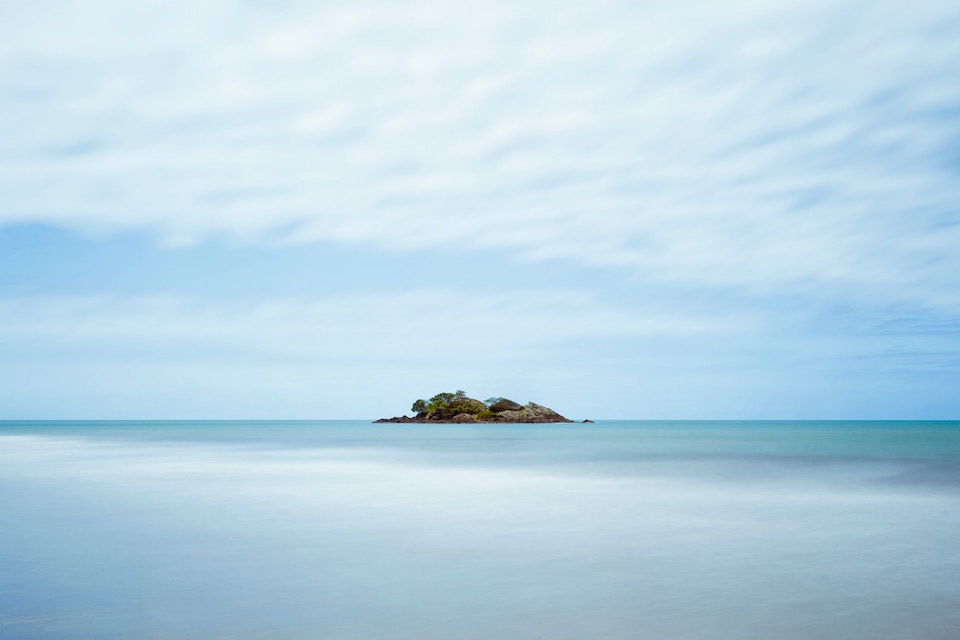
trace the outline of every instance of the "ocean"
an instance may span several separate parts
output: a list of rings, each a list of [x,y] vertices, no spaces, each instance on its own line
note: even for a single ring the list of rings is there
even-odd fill
[[[603,421],[590,425],[376,425],[363,421],[310,422],[0,422],[0,639],[139,639],[682,640],[951,639],[960,638],[960,422],[691,422]]]

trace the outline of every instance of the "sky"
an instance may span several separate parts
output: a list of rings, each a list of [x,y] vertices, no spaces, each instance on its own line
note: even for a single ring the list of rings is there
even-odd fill
[[[543,403],[575,419],[960,419],[960,5],[953,1],[571,1],[397,2],[201,1],[189,2],[41,1],[0,4],[0,419],[371,418],[407,413],[412,400],[451,390]]]

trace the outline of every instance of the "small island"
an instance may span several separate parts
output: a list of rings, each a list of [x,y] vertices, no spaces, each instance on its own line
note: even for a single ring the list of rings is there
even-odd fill
[[[412,411],[417,415],[413,417],[403,416],[376,420],[375,423],[456,423],[460,424],[477,423],[569,423],[573,422],[550,408],[530,402],[523,405],[503,397],[495,397],[482,401],[468,397],[464,391],[459,390],[454,393],[445,392],[437,394],[428,400],[418,399],[412,404]]]

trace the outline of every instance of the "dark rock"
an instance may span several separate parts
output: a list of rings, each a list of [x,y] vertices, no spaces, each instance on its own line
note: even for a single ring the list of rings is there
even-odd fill
[[[586,423],[594,423],[594,421],[589,419],[585,419],[581,422]]]
[[[573,422],[549,408],[531,402],[524,406],[518,413],[520,418],[520,422],[527,423],[546,423]]]

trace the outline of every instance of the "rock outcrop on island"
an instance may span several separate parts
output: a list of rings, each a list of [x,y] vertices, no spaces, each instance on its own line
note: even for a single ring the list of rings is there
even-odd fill
[[[496,397],[483,401],[467,397],[464,391],[458,391],[454,393],[439,393],[428,401],[420,399],[413,403],[412,410],[416,415],[412,417],[404,416],[376,420],[377,423],[455,423],[460,424],[483,423],[568,423],[573,422],[550,408],[530,402],[522,405],[506,398]]]

